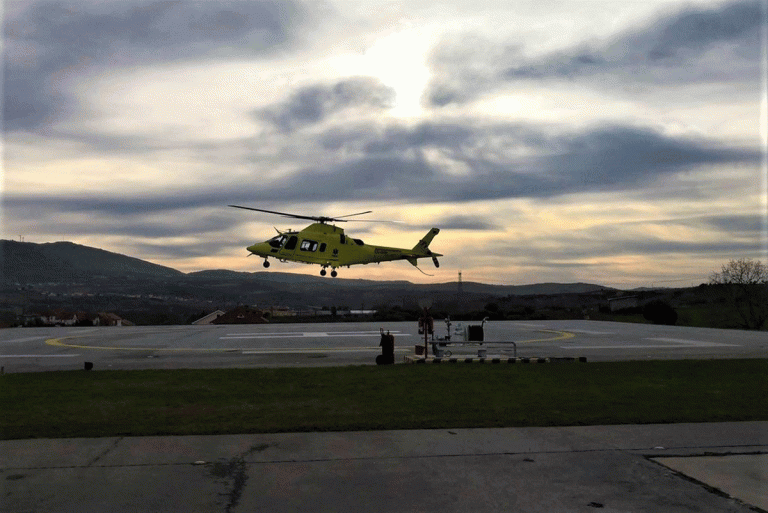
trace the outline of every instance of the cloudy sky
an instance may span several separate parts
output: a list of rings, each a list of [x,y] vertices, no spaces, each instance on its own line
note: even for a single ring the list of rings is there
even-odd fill
[[[372,217],[403,223],[345,223],[347,232],[370,243],[411,248],[431,226],[442,228],[431,249],[445,254],[438,270],[425,260],[426,276],[404,262],[340,269],[341,277],[440,282],[463,280],[503,284],[583,281],[621,287],[698,285],[728,260],[745,257],[768,261],[766,46],[768,38],[768,0],[650,0],[624,2],[593,0],[300,1],[6,0],[4,7],[2,238],[41,243],[66,240],[122,253],[188,272],[205,269],[262,270],[260,259],[246,257],[245,246],[272,237],[275,227],[300,229],[306,223],[226,207],[229,203],[309,215],[337,216],[373,209]],[[319,267],[275,263],[270,270],[317,274]]]

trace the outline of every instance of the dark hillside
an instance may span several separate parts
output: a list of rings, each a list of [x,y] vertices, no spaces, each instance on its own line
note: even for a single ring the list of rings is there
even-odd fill
[[[0,240],[0,260],[1,278],[9,282],[26,283],[37,283],[79,281],[102,277],[115,277],[128,278],[135,277],[166,278],[184,276],[180,271],[119,254],[68,242],[60,242],[39,244]]]
[[[433,314],[498,319],[563,318],[582,318],[605,303],[620,291],[598,285],[583,283],[558,284],[498,285],[456,281],[433,284],[416,284],[403,280],[381,281],[324,277],[275,271],[239,272],[222,269],[185,273],[128,256],[67,242],[37,244],[0,240],[0,284],[3,294],[0,304],[0,318],[12,322],[30,314],[57,309],[92,312],[109,311],[140,324],[163,324],[182,323],[218,309],[225,311],[243,305],[266,309],[274,307],[287,308],[302,312],[322,310],[376,310],[386,318],[413,317],[421,312],[420,304],[431,303]],[[409,267],[405,266],[401,275],[408,276]]]

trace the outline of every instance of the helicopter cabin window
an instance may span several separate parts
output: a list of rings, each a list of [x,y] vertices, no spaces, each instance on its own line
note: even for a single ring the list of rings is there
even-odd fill
[[[320,244],[319,248],[319,252],[324,253],[326,250],[326,243],[324,242]]]
[[[340,234],[340,243],[342,244],[346,244],[346,237],[344,233]]]
[[[303,251],[308,251],[313,252],[317,250],[318,246],[318,242],[310,240],[303,240],[300,246],[300,250]]]
[[[358,239],[352,239],[357,245],[362,246],[364,245],[364,242],[362,240]]]
[[[297,244],[298,240],[299,239],[295,236],[291,236],[285,245],[284,249],[289,250],[294,250]]]
[[[287,239],[287,237],[283,235],[278,235],[273,238],[269,241],[269,245],[274,248],[278,249],[281,248]]]

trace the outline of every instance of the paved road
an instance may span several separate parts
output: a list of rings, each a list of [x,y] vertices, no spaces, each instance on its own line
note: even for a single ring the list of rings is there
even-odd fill
[[[396,343],[396,357],[412,354],[415,346],[423,340],[414,323],[349,323],[200,326],[0,329],[0,364],[6,372],[26,372],[82,368],[85,361],[93,362],[95,369],[190,368],[276,366],[321,366],[359,364],[373,364],[377,354],[381,328],[393,332]],[[587,357],[589,361],[614,360],[703,358],[768,358],[768,333],[590,321],[561,321],[517,322],[487,322],[483,328],[488,355],[535,357]],[[475,346],[450,346],[454,355],[475,355]],[[436,322],[436,336],[446,336],[445,323]],[[451,331],[455,340],[456,322]]]
[[[294,512],[298,511],[419,512],[650,512],[679,513],[754,512],[750,505],[768,509],[768,457],[768,422],[543,428],[467,429],[341,433],[305,433],[246,435],[0,441],[0,512],[143,511],[170,512]],[[691,455],[718,454],[716,470],[683,468],[686,477],[673,470],[679,465],[690,467],[700,460]]]

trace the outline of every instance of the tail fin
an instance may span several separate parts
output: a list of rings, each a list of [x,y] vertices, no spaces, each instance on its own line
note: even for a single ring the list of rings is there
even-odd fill
[[[428,248],[430,243],[437,234],[441,231],[437,228],[433,228],[414,246],[413,251],[425,252],[429,254]]]

